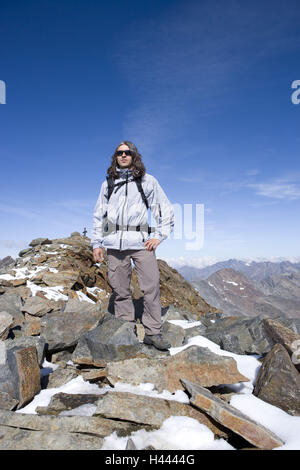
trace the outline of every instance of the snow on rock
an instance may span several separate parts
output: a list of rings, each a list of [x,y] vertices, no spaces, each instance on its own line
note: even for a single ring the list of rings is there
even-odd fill
[[[200,423],[194,418],[178,416],[172,416],[164,421],[160,429],[153,431],[148,431],[142,430],[131,433],[130,437],[138,450],[151,446],[158,450],[223,450],[235,450],[232,446],[223,439],[215,439],[212,431],[206,426]],[[115,431],[113,434],[105,438],[101,450],[125,450],[128,438],[118,438]]]
[[[86,295],[82,292],[81,291],[77,291],[76,293],[79,300],[82,301],[84,301],[94,304],[97,303],[92,300]]]
[[[198,326],[202,324],[201,321],[197,321],[179,320],[168,320],[168,322],[181,327],[181,328],[186,329],[192,328],[196,326]]]
[[[31,290],[32,296],[35,296],[38,291],[42,292],[45,296],[47,298],[50,300],[62,300],[67,301],[69,297],[65,295],[61,292],[64,290],[64,286],[47,287],[43,287],[39,286],[28,280],[27,281],[27,287]]]

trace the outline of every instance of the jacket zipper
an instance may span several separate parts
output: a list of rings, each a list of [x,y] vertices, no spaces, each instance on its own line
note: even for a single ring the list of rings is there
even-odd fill
[[[124,202],[122,214],[122,225],[124,225],[124,209],[126,204],[128,193],[128,187],[127,189],[128,183],[128,173],[126,173],[126,177],[125,194],[126,198]],[[121,232],[120,242],[120,246],[119,249],[121,250],[122,245],[122,241],[123,229]]]

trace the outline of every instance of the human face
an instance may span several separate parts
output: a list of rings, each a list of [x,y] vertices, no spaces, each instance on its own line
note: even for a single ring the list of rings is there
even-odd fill
[[[120,168],[126,168],[130,169],[132,165],[132,156],[128,155],[127,155],[123,152],[124,153],[120,156],[117,156],[117,161]],[[130,150],[128,146],[124,144],[123,144],[118,147],[118,151],[123,151]]]

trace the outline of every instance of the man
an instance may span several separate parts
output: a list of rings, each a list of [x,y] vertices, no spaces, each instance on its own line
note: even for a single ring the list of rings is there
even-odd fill
[[[132,271],[131,259],[136,269],[139,285],[144,294],[144,310],[142,320],[145,331],[144,343],[162,350],[168,349],[171,345],[162,337],[161,330],[162,326],[159,279],[159,271],[155,251],[157,247],[172,232],[174,225],[174,211],[167,197],[156,179],[152,175],[147,174],[140,155],[135,145],[128,141],[123,141],[116,149],[112,157],[111,166],[107,169],[108,178],[103,182],[94,212],[92,238],[93,254],[95,262],[102,262],[104,258],[103,248],[107,248],[108,268],[108,279],[115,293],[115,315],[131,323],[135,329],[135,312],[130,290],[130,283]],[[152,228],[148,226],[148,207],[156,220],[156,227]]]

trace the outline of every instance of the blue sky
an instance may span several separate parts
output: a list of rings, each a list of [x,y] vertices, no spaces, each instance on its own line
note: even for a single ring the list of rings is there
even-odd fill
[[[187,251],[186,240],[170,238],[158,247],[156,257],[204,264],[230,258],[270,259],[299,257],[300,220],[299,216],[300,182],[299,148],[300,142],[300,106],[292,103],[292,82],[300,79],[300,10],[298,1],[233,1],[147,0],[139,1],[64,0],[6,1],[0,0],[0,79],[6,83],[6,104],[0,104],[1,195],[0,200],[1,231],[0,240],[0,258],[9,254],[15,256],[35,237],[59,238],[86,227],[90,234],[94,206],[114,149],[122,139],[133,140],[142,155],[147,171],[156,177],[173,204],[204,204],[204,244],[200,250]]]

